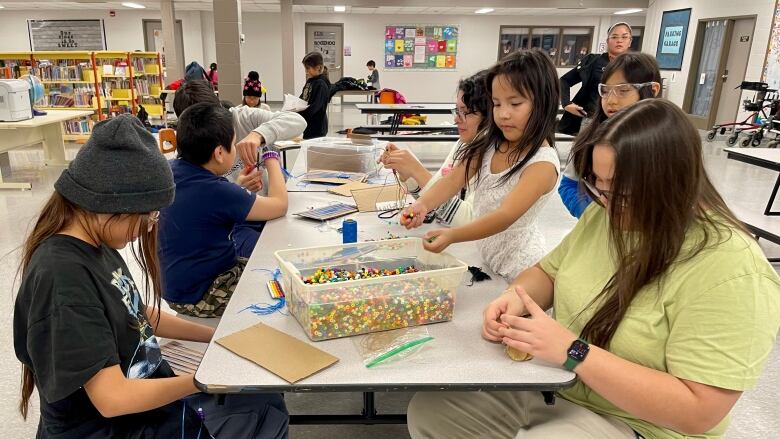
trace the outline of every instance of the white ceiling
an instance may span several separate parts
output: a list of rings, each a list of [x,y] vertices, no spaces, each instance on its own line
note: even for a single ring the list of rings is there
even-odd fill
[[[26,10],[35,9],[58,10],[87,10],[102,9],[131,10],[122,6],[120,1],[83,0],[75,1],[52,1],[0,0],[0,5],[4,6],[6,10]],[[413,14],[436,15],[444,14],[455,15],[468,15],[479,9],[482,2],[475,1],[474,7],[410,6],[397,7],[391,6],[367,7],[347,6],[347,13],[360,14]],[[588,15],[610,15],[623,8],[558,9],[560,8],[496,8],[494,12],[486,15],[513,15],[536,16],[562,15],[566,16],[587,14]],[[242,10],[250,12],[280,12],[279,0],[242,0]],[[176,10],[189,11],[212,11],[212,0],[174,0]],[[333,6],[311,5],[293,5],[293,11],[301,13],[333,13]],[[135,3],[144,4],[149,10],[159,10],[160,6],[159,0],[134,0]],[[644,16],[643,11],[632,15]]]

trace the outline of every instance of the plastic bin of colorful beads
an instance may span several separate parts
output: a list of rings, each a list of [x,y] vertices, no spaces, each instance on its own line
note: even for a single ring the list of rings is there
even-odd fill
[[[423,249],[421,238],[400,239],[276,251],[275,255],[281,269],[281,281],[290,311],[313,341],[343,337],[451,320],[453,316],[455,293],[468,266],[447,253],[434,254]]]

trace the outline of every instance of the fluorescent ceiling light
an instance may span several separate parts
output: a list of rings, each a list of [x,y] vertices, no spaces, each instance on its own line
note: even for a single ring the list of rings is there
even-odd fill
[[[0,9],[6,8],[4,6],[0,5]]]
[[[643,11],[642,10],[642,9],[637,8],[633,8],[631,9],[627,9],[615,12],[614,14],[617,15],[625,15]]]
[[[147,7],[145,6],[137,3],[127,2],[122,2],[121,5],[128,8],[139,9],[144,9]]]
[[[493,12],[495,10],[492,8],[482,8],[477,10],[473,13],[480,14],[485,14]]]
[[[340,5],[342,6],[333,6],[334,12],[345,12],[346,10],[346,6]]]

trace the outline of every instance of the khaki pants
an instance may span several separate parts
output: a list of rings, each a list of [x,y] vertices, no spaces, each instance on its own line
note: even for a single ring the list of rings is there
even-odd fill
[[[546,405],[540,392],[528,391],[511,392],[420,392],[414,396],[408,408],[408,427],[411,438],[505,438],[528,439],[636,439],[635,432],[626,424],[617,418],[598,414],[557,396],[554,406]]]

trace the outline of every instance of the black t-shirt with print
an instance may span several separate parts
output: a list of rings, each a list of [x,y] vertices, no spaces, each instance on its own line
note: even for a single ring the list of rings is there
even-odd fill
[[[175,374],[161,355],[159,344],[144,314],[144,304],[124,261],[116,250],[103,246],[97,248],[76,238],[64,235],[55,235],[45,240],[34,253],[22,281],[15,305],[14,324],[14,345],[17,358],[33,370],[41,402],[41,419],[38,438],[103,438],[108,437],[141,438],[181,437],[184,427],[186,437],[195,437],[200,426],[198,417],[180,401],[148,412],[110,418],[102,417],[90,400],[83,387],[99,370],[119,364],[125,377],[133,379],[171,378]]]

